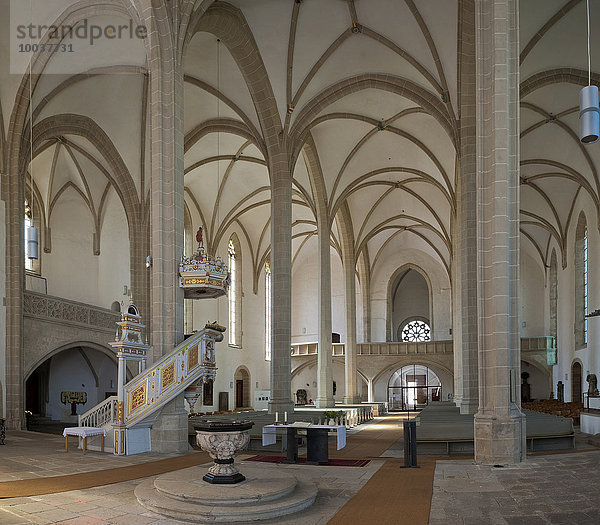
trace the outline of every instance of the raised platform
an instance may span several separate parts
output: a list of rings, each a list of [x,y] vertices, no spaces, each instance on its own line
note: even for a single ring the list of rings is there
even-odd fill
[[[196,523],[233,522],[242,522],[264,520],[289,515],[305,509],[313,504],[317,495],[317,485],[307,481],[300,481],[290,474],[272,469],[267,470],[260,468],[244,465],[242,470],[247,480],[235,485],[215,485],[202,481],[202,477],[207,471],[207,467],[194,467],[166,474],[143,482],[135,488],[135,494],[140,504],[146,508],[169,518]]]
[[[600,410],[590,410],[581,413],[580,418],[580,428],[583,433],[595,435],[600,433]]]
[[[428,455],[474,455],[474,416],[461,414],[458,407],[454,403],[446,402],[433,402],[418,415],[417,440],[418,453]],[[542,413],[529,410],[523,410],[526,416],[526,433],[527,451],[531,452],[574,449],[574,432],[572,419]]]

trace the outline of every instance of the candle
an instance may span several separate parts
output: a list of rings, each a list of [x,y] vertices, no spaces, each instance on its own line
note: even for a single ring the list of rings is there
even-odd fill
[[[287,412],[288,411],[284,412],[284,422],[287,423],[288,419]]]
[[[278,422],[278,412],[275,412],[275,422]]]

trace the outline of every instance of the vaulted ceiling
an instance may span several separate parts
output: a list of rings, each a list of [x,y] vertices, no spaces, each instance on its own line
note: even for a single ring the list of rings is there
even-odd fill
[[[233,0],[214,2],[207,12],[214,20],[234,14],[244,20],[254,49],[247,50],[260,56],[266,72],[265,91],[273,94],[273,112],[297,157],[293,167],[293,256],[315,239],[318,210],[325,210],[332,227],[332,246],[339,251],[349,237],[358,258],[375,272],[379,260],[404,249],[417,250],[439,263],[449,275],[452,253],[452,223],[456,205],[456,151],[458,123],[460,0]],[[521,71],[521,217],[522,247],[547,266],[553,248],[566,263],[566,242],[583,202],[598,210],[600,190],[597,168],[600,158],[600,145],[582,147],[578,141],[578,91],[587,81],[584,0],[530,0],[521,3],[520,23]],[[236,230],[249,246],[254,270],[259,272],[269,252],[270,192],[267,151],[257,101],[262,95],[248,88],[248,74],[211,30],[200,22],[191,26],[185,57],[185,204],[194,226],[203,225],[210,248],[223,250],[229,231]],[[34,167],[36,188],[48,221],[63,192],[76,191],[87,203],[96,221],[101,221],[103,195],[114,187],[123,200],[124,188],[135,188],[133,202],[148,202],[149,128],[148,81],[143,60],[123,51],[123,63],[90,72],[83,62],[74,74],[48,75],[41,79],[34,94],[36,124],[54,117],[64,131],[39,147]],[[18,81],[11,77],[0,83],[5,128]],[[64,123],[78,114],[98,128],[78,123],[79,134]],[[600,54],[592,52],[593,81],[599,82]],[[107,155],[107,144],[94,143],[103,132],[115,154]],[[592,51],[600,49],[600,34],[592,32]],[[589,225],[598,223],[598,213],[587,220]],[[111,166],[109,159],[118,156],[121,162]],[[126,11],[101,16],[125,16]]]

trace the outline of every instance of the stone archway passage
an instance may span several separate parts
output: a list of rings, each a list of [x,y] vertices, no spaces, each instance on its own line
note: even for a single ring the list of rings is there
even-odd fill
[[[246,408],[251,406],[250,399],[250,376],[248,371],[243,368],[239,368],[235,375],[235,408]]]
[[[441,401],[441,392],[442,384],[436,373],[426,366],[414,364],[410,364],[398,369],[390,378],[388,385],[388,401],[390,410],[397,410],[408,411],[423,408],[432,401]]]

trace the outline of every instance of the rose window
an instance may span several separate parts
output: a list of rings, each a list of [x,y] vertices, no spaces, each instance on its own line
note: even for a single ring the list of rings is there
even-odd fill
[[[413,320],[406,324],[402,331],[402,342],[417,342],[430,341],[431,330],[428,324],[422,321],[418,320]]]

